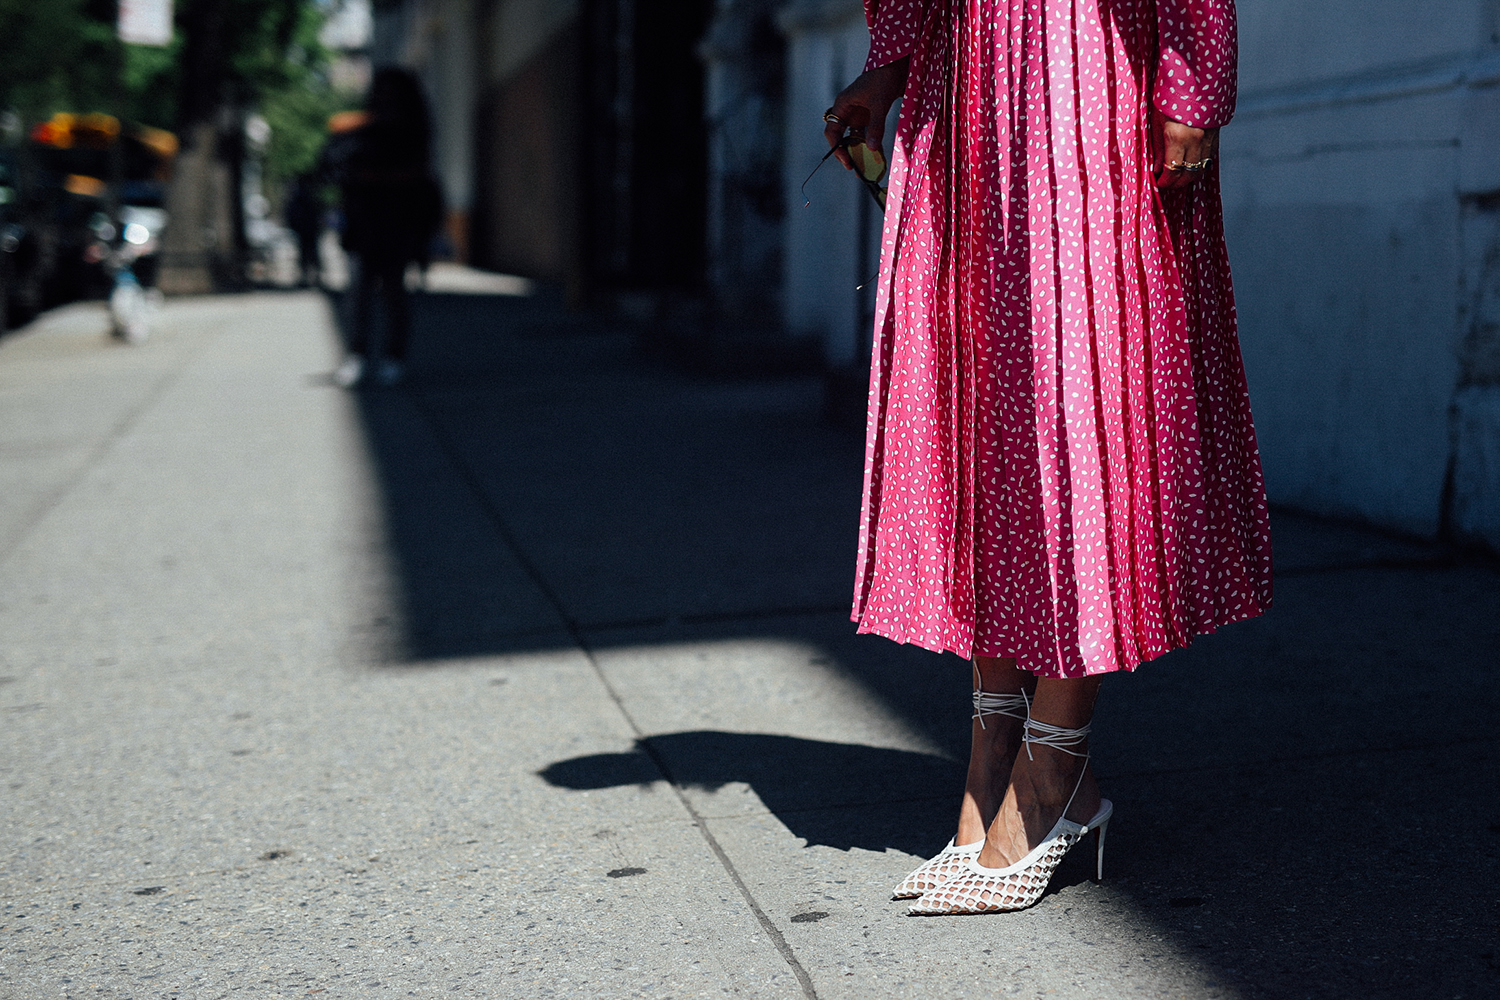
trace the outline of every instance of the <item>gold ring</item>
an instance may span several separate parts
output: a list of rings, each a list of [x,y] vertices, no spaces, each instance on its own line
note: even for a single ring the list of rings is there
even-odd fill
[[[1188,163],[1184,164],[1184,168],[1189,171],[1194,172],[1200,171],[1207,168],[1212,161],[1212,157],[1205,157],[1204,159],[1195,163]]]
[[[1187,165],[1178,160],[1172,160],[1166,166],[1167,171],[1177,172],[1182,171]]]
[[[826,123],[838,125],[843,124],[840,118],[839,118],[831,109],[823,114],[822,119]]]

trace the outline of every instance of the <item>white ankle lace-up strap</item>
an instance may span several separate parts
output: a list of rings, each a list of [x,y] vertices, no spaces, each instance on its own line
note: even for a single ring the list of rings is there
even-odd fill
[[[1085,742],[1092,726],[1073,729],[1051,725],[1032,718],[1027,718],[1022,742],[1026,747],[1029,759],[1035,759],[1030,748],[1035,744],[1048,746],[1076,757],[1089,757],[1088,752],[1080,752],[1070,749]]]
[[[1020,720],[1027,720],[1029,713],[1028,701],[1024,692],[1016,694],[992,693],[977,689],[972,692],[974,711],[972,718],[980,721],[981,728],[985,728],[984,715],[1003,715]]]
[[[1083,780],[1091,753],[1087,751],[1080,752],[1072,748],[1085,742],[1091,728],[1090,724],[1076,729],[1056,726],[1028,718],[1024,726],[1023,741],[1029,759],[1034,759],[1031,749],[1033,744],[1045,745],[1076,757],[1084,758],[1084,765],[1080,770],[1078,779],[1063,811],[1064,816],[1074,800]],[[1040,734],[1033,736],[1033,730]]]

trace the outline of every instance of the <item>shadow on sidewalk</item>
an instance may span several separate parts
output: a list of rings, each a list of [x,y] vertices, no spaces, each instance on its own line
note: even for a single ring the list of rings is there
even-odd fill
[[[428,294],[416,298],[410,376],[399,391],[362,390],[356,396],[385,502],[386,528],[401,577],[404,619],[398,658],[425,660],[573,642],[569,630],[684,622],[725,622],[795,612],[847,609],[861,473],[860,443],[846,433],[820,426],[821,384],[816,378],[710,380],[679,374],[642,357],[631,334],[586,315],[568,314],[549,299]]]
[[[933,836],[946,837],[936,804],[946,812],[952,786],[962,787],[963,769],[951,760],[929,754],[760,733],[697,731],[650,736],[629,753],[591,755],[557,762],[537,773],[551,785],[572,789],[598,789],[628,785],[648,785],[665,777],[679,787],[715,791],[732,782],[748,784],[771,813],[809,846],[822,845],[845,851],[856,847],[877,853],[891,848],[913,854],[930,851]],[[903,815],[872,823],[868,807],[875,807],[912,806],[918,818]]]
[[[539,773],[559,788],[597,788],[657,780],[656,763],[688,789],[744,781],[791,832],[811,844],[932,854],[948,839],[967,754],[969,671],[963,661],[852,634],[847,618],[861,475],[861,440],[822,425],[816,379],[707,380],[672,371],[639,356],[630,334],[545,299],[430,295],[417,300],[411,378],[403,389],[358,394],[405,603],[392,661],[402,664],[586,643],[596,648],[753,638],[809,643],[949,758],[760,733],[694,732],[652,735],[634,752],[557,761]],[[1250,996],[1347,997],[1477,996],[1500,988],[1500,920],[1493,887],[1500,878],[1500,774],[1492,731],[1500,705],[1500,577],[1491,563],[1456,560],[1436,548],[1282,513],[1277,517],[1278,607],[1106,685],[1096,725],[1095,764],[1119,811],[1110,832],[1109,889],[1131,901],[1130,914]]]

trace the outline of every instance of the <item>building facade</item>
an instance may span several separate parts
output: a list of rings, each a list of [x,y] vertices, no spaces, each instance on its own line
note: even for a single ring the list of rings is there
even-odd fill
[[[832,163],[803,183],[825,152],[819,115],[861,68],[867,44],[861,0],[401,0],[377,3],[375,57],[418,67],[435,100],[439,165],[458,231],[475,264],[563,283],[576,301],[617,304],[640,319],[680,325],[686,336],[727,343],[732,356],[760,341],[818,357],[828,372],[833,409],[857,420],[867,367],[880,213],[861,187]],[[1222,176],[1243,343],[1272,502],[1430,537],[1446,535],[1500,547],[1500,2],[1391,0],[1311,5],[1297,0],[1240,0],[1240,112],[1223,134]]]

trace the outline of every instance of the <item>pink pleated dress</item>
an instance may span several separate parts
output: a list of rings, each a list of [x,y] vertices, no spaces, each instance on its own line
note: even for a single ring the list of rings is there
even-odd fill
[[[909,55],[909,76],[892,155],[875,326],[862,523],[853,617],[859,630],[939,651],[1016,658],[1021,668],[1045,677],[1073,677],[1132,668],[1230,622],[1259,615],[1271,601],[1271,552],[1266,501],[1238,341],[1215,164],[1185,191],[1159,192],[1152,179],[1149,109],[1198,128],[1222,126],[1232,114],[1235,89],[1235,21],[1231,0],[865,0],[872,40],[868,69]]]

